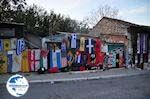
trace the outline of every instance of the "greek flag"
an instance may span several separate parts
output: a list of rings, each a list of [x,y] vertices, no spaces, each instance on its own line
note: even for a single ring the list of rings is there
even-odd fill
[[[16,54],[19,55],[21,54],[24,49],[25,51],[25,43],[24,39],[18,39],[17,42]]]

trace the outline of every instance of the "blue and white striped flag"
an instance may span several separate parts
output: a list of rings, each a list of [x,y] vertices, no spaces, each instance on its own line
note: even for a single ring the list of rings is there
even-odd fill
[[[53,50],[51,51],[50,52],[50,68],[52,68],[56,67],[60,69],[62,67],[61,60],[61,50],[54,50],[56,51]]]
[[[25,43],[24,39],[18,39],[17,42],[16,54],[19,55],[21,54],[24,49],[25,51]]]

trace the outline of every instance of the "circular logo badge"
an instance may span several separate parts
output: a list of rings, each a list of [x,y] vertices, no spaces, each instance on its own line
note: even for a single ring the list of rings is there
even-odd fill
[[[11,76],[8,80],[6,86],[9,93],[14,96],[17,97],[23,96],[27,91],[29,87],[29,84],[26,78],[21,75],[16,74],[16,75]]]

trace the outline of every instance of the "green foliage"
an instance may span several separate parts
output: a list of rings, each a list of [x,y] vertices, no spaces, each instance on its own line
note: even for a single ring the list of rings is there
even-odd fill
[[[6,2],[2,3],[2,8],[0,11],[0,21],[16,22],[20,23],[24,23],[24,29],[25,33],[30,33],[35,34],[41,36],[46,36],[51,34],[52,33],[56,33],[57,31],[70,32],[81,32],[85,33],[88,32],[88,26],[86,23],[82,22],[78,22],[75,20],[70,19],[72,18],[66,17],[60,14],[56,14],[54,11],[50,11],[50,13],[49,13],[43,9],[33,4],[34,5],[30,6],[25,5],[26,3],[26,1],[24,0],[10,0],[10,2]],[[13,4],[13,6],[16,6],[12,9],[10,8],[12,8],[10,4],[11,1]],[[5,1],[7,0],[3,0]]]

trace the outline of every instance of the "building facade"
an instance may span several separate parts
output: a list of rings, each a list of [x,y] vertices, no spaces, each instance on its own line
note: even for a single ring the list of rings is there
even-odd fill
[[[135,24],[121,20],[105,17],[103,17],[93,28],[90,32],[91,35],[95,35],[99,37],[106,43],[105,46],[107,46],[104,52],[109,53],[109,60],[108,62],[110,67],[117,67],[128,66],[129,62],[130,55],[132,52],[131,39],[131,35],[128,30],[129,27],[130,29],[130,26],[136,26],[136,24]]]

